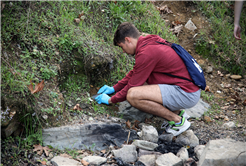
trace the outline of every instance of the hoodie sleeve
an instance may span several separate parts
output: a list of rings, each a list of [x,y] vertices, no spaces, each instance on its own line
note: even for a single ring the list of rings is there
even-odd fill
[[[111,101],[114,103],[121,102],[125,100],[126,100],[127,91],[132,87],[141,86],[146,82],[149,77],[149,76],[155,67],[155,66],[158,61],[158,59],[154,58],[151,57],[151,54],[139,54],[136,59],[136,61],[135,65],[133,69],[129,74],[131,73],[131,77],[124,78],[121,84],[122,85],[126,83],[126,79],[127,80],[127,84],[124,87],[124,88],[119,91],[113,96],[112,95]],[[117,83],[115,87],[116,87],[115,92],[117,88],[118,91],[119,89]]]

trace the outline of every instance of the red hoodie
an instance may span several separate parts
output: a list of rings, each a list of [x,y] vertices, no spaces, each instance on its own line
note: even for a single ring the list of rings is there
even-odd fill
[[[117,93],[111,98],[112,103],[122,102],[126,100],[127,91],[132,87],[138,86],[142,86],[146,82],[149,84],[163,84],[176,85],[180,87],[186,92],[196,92],[200,88],[191,82],[179,78],[175,78],[162,73],[169,73],[173,75],[184,77],[192,80],[184,63],[177,53],[170,47],[162,44],[157,43],[156,41],[163,42],[167,41],[156,35],[149,35],[145,37],[140,36],[137,43],[135,54],[135,64],[133,68],[123,79],[113,86]]]

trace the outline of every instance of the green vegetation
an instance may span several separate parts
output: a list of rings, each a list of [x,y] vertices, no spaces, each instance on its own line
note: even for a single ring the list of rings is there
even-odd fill
[[[55,119],[63,119],[64,114],[76,113],[83,114],[87,111],[71,110],[72,105],[67,104],[71,101],[81,101],[91,105],[96,114],[113,114],[113,111],[104,106],[99,106],[96,102],[92,101],[88,93],[91,87],[99,87],[105,84],[112,85],[124,77],[128,71],[132,70],[134,63],[134,58],[123,54],[121,49],[114,46],[112,41],[115,30],[120,23],[126,21],[132,22],[142,32],[152,34],[157,34],[171,42],[177,42],[177,38],[169,32],[155,7],[151,2],[137,1],[119,1],[115,2],[95,1],[43,1],[37,2],[25,1],[17,1],[13,2],[4,2],[5,6],[2,12],[1,42],[2,46],[1,67],[2,76],[1,87],[1,96],[7,104],[17,106],[24,105],[25,111],[20,111],[20,119],[21,123],[24,127],[23,135],[26,139],[23,145],[27,148],[36,143],[42,143],[42,137],[41,126],[56,124],[50,122],[50,118]],[[91,64],[93,56],[109,54],[113,61],[113,69],[104,72],[103,67],[100,76],[93,74],[97,70],[86,71]],[[32,94],[28,88],[29,85],[34,88],[44,79],[44,89],[37,93]],[[78,18],[81,15],[81,22],[77,23],[73,20]],[[97,77],[97,82],[93,81],[93,77]],[[72,120],[71,116],[66,118]],[[62,92],[63,97],[60,97]]]
[[[222,66],[226,70],[234,74],[245,74],[246,70],[246,37],[244,32],[246,31],[246,23],[244,18],[246,17],[246,13],[243,8],[241,15],[240,24],[242,29],[241,36],[242,40],[238,41],[234,38],[233,34],[234,28],[234,7],[233,9],[234,1],[229,2],[223,1],[195,1],[199,8],[209,20],[211,27],[211,34],[206,34],[202,32],[199,34],[199,38],[196,44],[196,50],[199,54],[204,56],[208,58],[217,65]]]

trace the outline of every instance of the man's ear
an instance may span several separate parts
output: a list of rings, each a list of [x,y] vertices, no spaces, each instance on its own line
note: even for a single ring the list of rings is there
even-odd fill
[[[125,42],[130,43],[131,43],[131,38],[129,37],[125,37]]]

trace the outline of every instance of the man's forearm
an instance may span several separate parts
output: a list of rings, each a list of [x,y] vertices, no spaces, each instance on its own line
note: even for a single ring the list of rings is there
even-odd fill
[[[243,3],[243,1],[235,1],[234,10],[234,25],[239,25],[240,17],[242,9]]]

